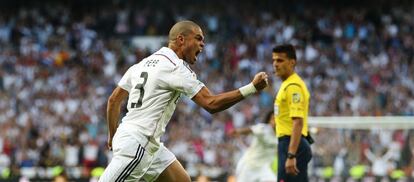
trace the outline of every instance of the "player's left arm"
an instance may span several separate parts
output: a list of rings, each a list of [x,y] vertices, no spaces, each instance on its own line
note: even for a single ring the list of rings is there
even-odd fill
[[[215,95],[205,86],[191,99],[200,106],[207,110],[208,112],[212,114],[226,109],[244,99],[244,97],[240,94],[239,90],[235,90],[216,95]]]
[[[212,114],[217,112],[222,111],[230,107],[239,102],[250,95],[256,92],[264,89],[268,84],[267,79],[268,75],[264,72],[259,72],[261,73],[257,73],[251,83],[246,87],[246,86],[239,89],[234,90],[215,95],[204,85],[200,90],[192,99],[197,104],[205,109]],[[248,92],[249,93],[245,93],[247,88]],[[252,91],[252,87],[253,89],[255,91]]]

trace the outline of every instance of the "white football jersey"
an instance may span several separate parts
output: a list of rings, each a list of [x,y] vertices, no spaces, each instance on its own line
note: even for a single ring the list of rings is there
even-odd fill
[[[277,146],[278,140],[275,134],[274,129],[270,125],[263,123],[258,123],[258,124],[251,126],[253,140],[252,140],[250,145],[241,159],[240,162],[246,165],[248,165],[252,168],[258,168],[264,165],[270,165],[275,157],[277,156]]]
[[[130,67],[119,82],[118,86],[129,92],[127,107],[128,111],[122,119],[121,125],[125,125],[132,126],[131,131],[140,133],[148,137],[152,137],[158,142],[160,142],[160,137],[165,131],[166,126],[170,119],[176,107],[176,105],[181,93],[190,98],[194,97],[202,88],[204,84],[198,80],[195,73],[190,68],[188,64],[177,56],[174,51],[167,47],[163,47],[158,51],[141,61],[141,62]]]

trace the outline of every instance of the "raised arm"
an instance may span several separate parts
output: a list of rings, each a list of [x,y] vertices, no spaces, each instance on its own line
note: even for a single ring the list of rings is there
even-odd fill
[[[372,150],[366,149],[365,148],[364,153],[368,160],[371,160],[369,161],[374,162],[376,160],[376,156],[370,151]]]
[[[222,111],[232,106],[247,97],[263,89],[268,85],[267,80],[267,73],[261,72],[256,74],[252,82],[249,84],[239,89],[227,92],[221,94],[215,95],[206,87],[204,87],[191,99],[197,104],[205,109],[212,114],[217,112]]]
[[[118,86],[114,90],[108,100],[107,105],[107,114],[108,134],[108,147],[111,151],[112,147],[112,140],[118,126],[118,122],[120,113],[121,107],[122,102],[128,97],[129,93],[125,90]]]

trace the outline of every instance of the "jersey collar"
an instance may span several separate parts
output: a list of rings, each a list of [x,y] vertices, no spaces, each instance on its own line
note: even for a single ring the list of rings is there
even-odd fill
[[[289,76],[286,80],[287,81],[295,77],[297,77],[297,73],[295,72]]]
[[[161,54],[162,54],[166,56],[172,60],[180,59],[175,52],[171,49],[167,47],[163,47],[156,53]]]

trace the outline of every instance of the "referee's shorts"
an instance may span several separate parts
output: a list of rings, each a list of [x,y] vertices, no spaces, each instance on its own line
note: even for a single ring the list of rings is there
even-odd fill
[[[310,145],[306,138],[302,136],[300,142],[298,149],[296,153],[296,160],[297,164],[296,165],[299,171],[298,175],[295,176],[286,174],[285,165],[287,159],[287,155],[290,142],[290,136],[283,136],[278,138],[279,142],[278,147],[278,182],[307,182],[309,181],[307,172],[308,166],[309,161],[311,160],[312,156]]]

